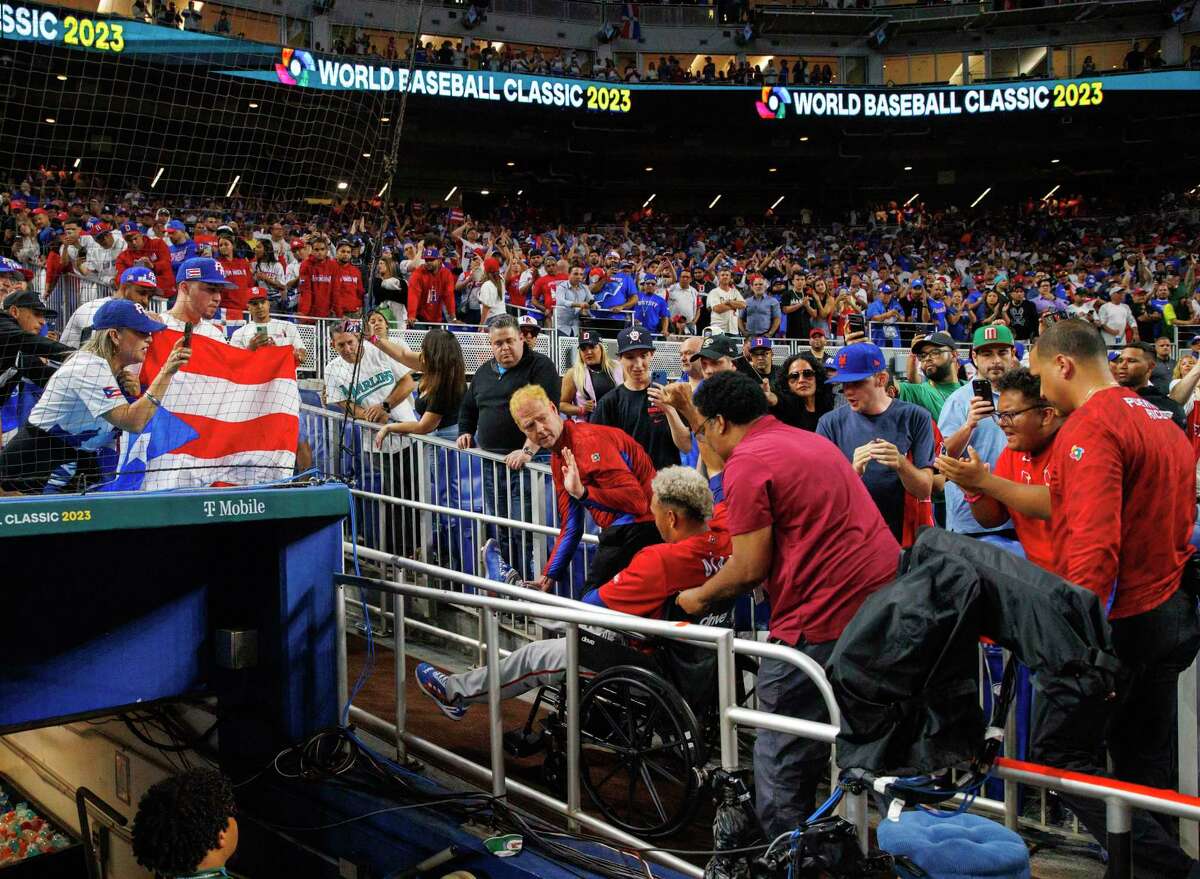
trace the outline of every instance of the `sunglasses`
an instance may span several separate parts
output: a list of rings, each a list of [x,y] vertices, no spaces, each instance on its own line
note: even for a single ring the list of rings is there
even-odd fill
[[[803,371],[792,372],[788,374],[788,380],[793,381],[802,378],[810,379],[816,377],[816,372],[810,369],[802,370]]]

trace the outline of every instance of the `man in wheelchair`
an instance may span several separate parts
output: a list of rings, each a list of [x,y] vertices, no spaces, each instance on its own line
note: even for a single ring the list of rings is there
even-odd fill
[[[647,618],[684,620],[721,627],[731,624],[732,606],[710,607],[703,617],[686,617],[674,601],[678,592],[701,585],[724,565],[731,551],[731,541],[723,522],[723,503],[714,512],[713,497],[706,480],[691,468],[676,466],[663,469],[653,478],[650,510],[664,543],[641,548],[626,568],[584,596],[583,602]],[[711,689],[712,672],[705,673],[713,651],[674,642],[657,644],[598,627],[580,632],[580,657],[583,676],[589,677],[609,666],[630,664],[671,669],[689,701],[691,689]],[[566,640],[555,638],[532,642],[512,652],[499,664],[503,698],[511,698],[541,686],[563,682],[566,666]],[[459,674],[448,674],[425,662],[416,667],[417,686],[451,719],[461,720],[470,704],[487,700],[487,666]],[[508,571],[500,570],[498,579],[505,579]]]

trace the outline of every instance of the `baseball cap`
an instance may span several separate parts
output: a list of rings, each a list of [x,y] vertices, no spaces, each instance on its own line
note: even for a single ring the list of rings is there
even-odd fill
[[[141,306],[128,300],[112,299],[102,305],[95,314],[92,323],[93,329],[125,328],[148,333],[158,332],[165,329],[165,325],[149,316]]]
[[[911,285],[910,285],[912,289],[919,289],[924,287],[923,281],[919,278],[912,280]]]
[[[440,252],[438,248],[434,247],[425,247],[422,252],[422,259],[428,260],[440,258]]]
[[[735,339],[725,334],[715,334],[708,337],[701,349],[690,358],[694,362],[702,357],[713,360],[718,360],[724,357],[737,358],[740,354],[739,348]]]
[[[587,329],[581,332],[578,341],[578,347],[582,347],[592,345],[597,345],[601,343],[601,338],[595,330]]]
[[[879,292],[884,294],[891,293],[892,289],[891,285],[887,283],[882,283],[878,289]]]
[[[289,246],[291,250],[297,250],[302,248],[306,246],[306,242],[301,239],[297,238],[291,240]]]
[[[26,205],[23,199],[11,199],[9,203],[10,208],[18,210],[24,209]]]
[[[119,278],[119,285],[132,284],[138,286],[157,289],[157,278],[154,272],[143,266],[134,266],[122,272]]]
[[[1111,362],[1117,360],[1121,353],[1117,351],[1108,351],[1108,361]]]
[[[12,292],[4,300],[2,306],[4,310],[14,307],[27,308],[33,311],[44,315],[49,318],[56,318],[59,313],[55,310],[46,308],[38,295],[32,291],[25,290]]]
[[[750,339],[748,350],[752,351],[761,349],[764,350],[772,350],[773,344],[771,338],[764,336],[755,336]]]
[[[639,282],[643,284],[648,282],[657,284],[657,278],[654,274],[646,273],[641,278]]]
[[[257,286],[252,286],[249,290],[248,302],[269,300],[269,295],[267,290],[265,287]]]
[[[991,325],[977,328],[973,334],[972,343],[972,349],[976,350],[993,345],[1003,345],[1014,346],[1014,338],[1010,328],[1003,325]]]
[[[866,379],[886,370],[885,362],[880,348],[873,343],[860,342],[843,347],[835,356],[836,372],[830,379],[835,382],[854,382]]]
[[[26,280],[30,280],[33,276],[33,272],[11,258],[4,257],[0,257],[0,274],[19,274]]]
[[[635,325],[622,329],[618,335],[618,355],[633,351],[646,350],[655,350],[651,331],[640,325]]]
[[[812,328],[809,334],[810,338],[818,336],[824,338],[828,336],[825,330],[820,328]]]
[[[165,229],[172,231],[179,231],[186,232],[186,226],[181,220],[171,220],[165,224]]]
[[[175,273],[177,282],[198,282],[227,287],[236,287],[234,283],[228,281],[223,270],[215,259],[207,257],[196,257],[182,261]]]
[[[529,328],[536,334],[540,333],[541,327],[538,321],[532,315],[524,314],[518,318],[518,322],[519,330]]]
[[[119,230],[123,235],[138,234],[144,234],[144,229],[138,224],[130,222],[120,224]]]
[[[483,268],[486,273],[498,273],[500,270],[500,263],[495,257],[488,257],[483,262]]]
[[[948,333],[942,332],[935,332],[929,336],[913,342],[911,349],[914,354],[920,355],[924,348],[932,346],[936,347],[955,348],[955,341]]]
[[[107,233],[112,232],[112,226],[107,223],[100,221],[96,221],[87,225],[85,229],[85,233],[94,237]]]

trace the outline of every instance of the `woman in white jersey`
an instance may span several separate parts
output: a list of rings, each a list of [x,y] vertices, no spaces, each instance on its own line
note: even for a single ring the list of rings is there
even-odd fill
[[[133,301],[113,299],[98,309],[92,323],[93,332],[78,353],[71,355],[53,375],[27,421],[0,453],[0,491],[31,493],[43,491],[50,479],[70,481],[97,476],[96,452],[112,444],[118,430],[139,433],[151,419],[177,370],[190,359],[191,349],[180,338],[147,392],[131,404],[126,398],[116,376],[126,367],[144,361],[152,334],[164,328]]]

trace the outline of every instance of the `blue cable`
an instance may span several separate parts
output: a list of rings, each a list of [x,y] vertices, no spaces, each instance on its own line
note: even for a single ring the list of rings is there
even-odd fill
[[[367,642],[367,657],[364,665],[341,713],[341,725],[345,728],[348,724],[350,707],[356,697],[373,671],[375,656],[374,649],[373,632],[367,604],[362,590],[360,588],[360,597],[365,625]],[[353,548],[352,553],[354,568],[356,576],[361,576],[361,572],[357,550],[357,534],[356,507],[355,500],[351,497],[350,504],[350,516],[352,544]]]
[[[839,803],[843,795],[843,790],[839,787],[832,792],[830,796],[804,823],[809,824],[823,816],[828,811]]]

